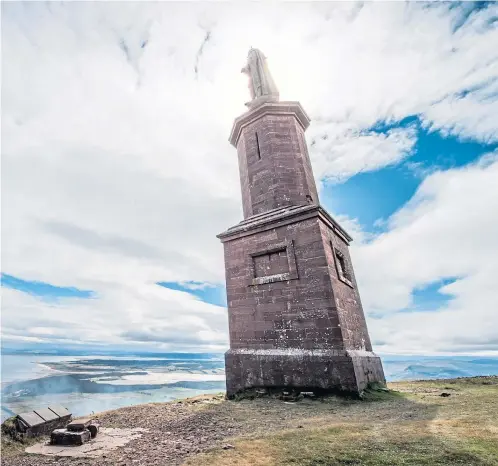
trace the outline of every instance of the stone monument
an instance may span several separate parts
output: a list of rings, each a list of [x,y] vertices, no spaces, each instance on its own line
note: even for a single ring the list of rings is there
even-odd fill
[[[386,383],[380,358],[373,353],[348,248],[351,237],[320,205],[304,134],[311,120],[297,101],[279,101],[279,94],[268,69],[265,56],[258,50],[251,49],[243,72],[248,74],[252,100],[247,105],[250,109],[235,120],[229,140],[237,148],[244,218],[239,224],[218,235],[224,246],[229,324],[230,350],[225,354],[227,397],[250,388],[294,389],[299,391],[360,393],[370,382]]]

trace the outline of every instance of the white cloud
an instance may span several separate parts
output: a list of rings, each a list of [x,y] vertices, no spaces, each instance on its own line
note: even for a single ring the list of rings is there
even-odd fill
[[[66,298],[55,301],[42,300],[17,290],[3,289],[3,306],[7,310],[2,317],[3,337],[4,343],[40,342],[51,342],[67,346],[85,345],[91,347],[105,345],[112,349],[120,348],[130,350],[151,349],[180,351],[184,350],[223,350],[226,345],[226,312],[224,308],[205,303],[188,294],[171,290],[152,284],[121,285],[112,284],[102,289],[102,293],[94,299]]]
[[[433,173],[423,181],[412,200],[390,218],[387,231],[371,241],[354,243],[352,249],[364,307],[373,317],[370,321],[371,332],[381,344],[377,345],[379,350],[400,351],[404,349],[421,352],[428,351],[457,351],[498,350],[498,318],[495,311],[498,294],[495,278],[498,273],[498,219],[495,214],[498,210],[498,194],[496,184],[498,177],[498,151],[466,167]],[[440,292],[450,295],[450,300],[436,312],[413,308],[412,294],[413,290],[446,278],[458,278],[454,282],[441,288]]]
[[[4,336],[49,340],[59,334],[66,338],[127,344],[168,337],[167,322],[192,342],[213,335],[214,346],[226,332],[226,319],[196,313],[193,298],[184,292],[165,291],[153,284],[158,281],[187,281],[222,283],[224,274],[222,249],[215,235],[242,218],[236,154],[227,141],[233,119],[245,110],[243,103],[248,99],[245,78],[239,73],[250,45],[265,51],[283,100],[300,100],[313,119],[307,142],[316,139],[311,155],[317,177],[343,180],[359,172],[394,164],[410,155],[417,136],[413,128],[393,129],[385,134],[371,130],[377,122],[393,122],[417,113],[426,125],[466,137],[489,140],[497,137],[496,109],[490,95],[496,57],[496,31],[486,25],[497,9],[495,4],[474,14],[452,35],[452,28],[466,7],[426,6],[422,4],[367,4],[323,3],[295,4],[87,3],[10,3],[2,5],[2,202],[3,272],[25,279],[96,291],[95,300],[63,300],[55,307],[15,291],[5,291],[3,310]],[[401,291],[390,291],[394,303],[405,302],[410,290],[403,286]],[[81,313],[92,317],[79,321]]]
[[[322,180],[331,180],[340,181],[362,172],[374,171],[387,166],[392,165],[411,155],[416,139],[416,130],[412,127],[391,129],[383,133],[368,131],[357,133],[350,131],[337,132],[337,125],[329,124],[323,136],[312,140],[311,146],[315,152],[321,154],[314,163],[314,170],[315,176]]]
[[[443,135],[454,134],[466,138],[474,138],[490,143],[498,141],[497,123],[498,107],[498,79],[493,83],[483,89],[478,89],[471,93],[463,96],[450,96],[431,106],[428,110],[424,112],[422,118],[423,124],[431,130],[440,130]]]

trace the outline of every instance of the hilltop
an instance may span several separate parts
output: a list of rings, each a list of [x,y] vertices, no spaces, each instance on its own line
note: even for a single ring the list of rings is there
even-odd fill
[[[369,390],[362,400],[346,399],[334,396],[290,402],[266,396],[250,400],[228,401],[221,395],[200,397],[168,403],[146,404],[100,413],[98,417],[102,425],[110,427],[141,427],[149,429],[146,434],[122,448],[99,458],[60,458],[26,455],[20,446],[2,439],[2,464],[9,466],[57,464],[62,465],[131,465],[164,466],[186,464],[191,466],[212,465],[372,465],[498,465],[498,376],[455,379],[389,383],[390,392]]]

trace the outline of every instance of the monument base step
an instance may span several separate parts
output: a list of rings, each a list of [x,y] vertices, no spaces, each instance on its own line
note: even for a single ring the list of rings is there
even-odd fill
[[[340,393],[358,395],[371,383],[386,384],[380,358],[374,352],[350,350],[306,350],[289,348],[285,349],[252,350],[248,349],[231,349],[225,353],[225,358],[227,393],[227,398],[233,398],[236,394],[248,389],[259,388],[275,388],[290,389],[318,393]]]

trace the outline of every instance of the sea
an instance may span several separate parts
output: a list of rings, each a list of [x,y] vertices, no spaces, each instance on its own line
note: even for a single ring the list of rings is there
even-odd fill
[[[170,353],[131,355],[81,355],[25,354],[1,354],[1,422],[12,415],[55,404],[64,406],[76,417],[127,406],[145,403],[170,401],[206,393],[219,393],[225,390],[224,360],[222,354]],[[381,355],[387,381],[466,377],[471,376],[498,375],[498,357],[458,356],[417,356]]]

